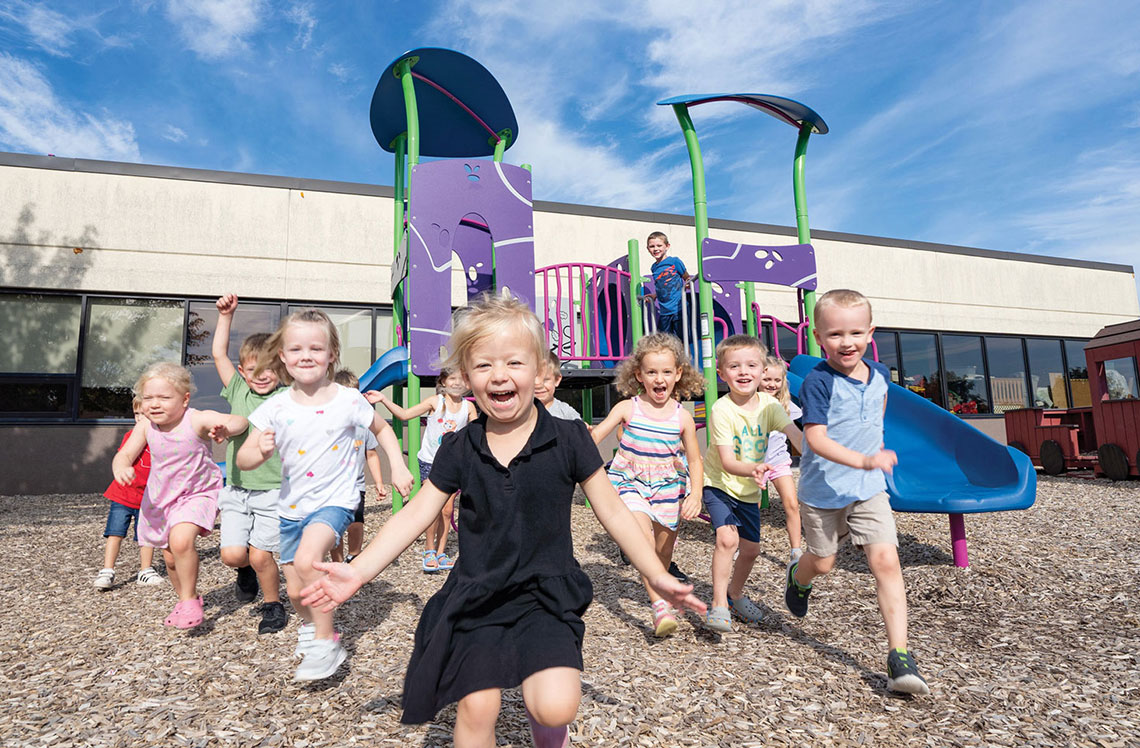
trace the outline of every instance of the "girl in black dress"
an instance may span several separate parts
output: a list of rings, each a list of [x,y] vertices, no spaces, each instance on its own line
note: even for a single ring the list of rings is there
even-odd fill
[[[606,476],[600,456],[583,423],[553,418],[532,397],[545,346],[543,328],[532,312],[517,300],[497,296],[458,312],[444,366],[461,370],[483,415],[463,430],[444,437],[429,478],[414,501],[389,520],[365,550],[350,564],[321,564],[328,575],[304,590],[304,603],[331,610],[380,573],[425,530],[452,492],[460,490],[460,552],[455,568],[440,591],[424,607],[405,681],[403,723],[429,722],[444,705],[458,701],[454,738],[457,748],[494,746],[501,688],[520,687],[538,747],[568,745],[569,727],[581,699],[583,614],[592,599],[592,585],[574,558],[569,518],[575,485],[580,484],[600,522],[654,587],[670,603],[704,613],[705,605],[668,573]]]

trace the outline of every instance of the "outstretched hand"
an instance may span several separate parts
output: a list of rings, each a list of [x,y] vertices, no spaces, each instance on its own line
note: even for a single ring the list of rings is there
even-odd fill
[[[316,570],[327,574],[301,590],[302,604],[319,609],[323,612],[330,612],[350,598],[363,586],[363,581],[348,563],[314,562],[312,567]]]
[[[674,607],[679,609],[683,607],[703,615],[707,614],[707,605],[691,593],[694,586],[682,583],[668,573],[664,573],[649,580],[651,586]]]
[[[369,390],[362,393],[367,402],[374,405],[381,402],[384,398],[383,394],[379,391],[375,390]]]

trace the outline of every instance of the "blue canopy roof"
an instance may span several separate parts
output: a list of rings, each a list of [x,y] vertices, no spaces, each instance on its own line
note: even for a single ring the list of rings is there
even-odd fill
[[[685,104],[690,107],[702,104],[721,101],[734,101],[742,103],[765,112],[774,117],[798,128],[807,123],[811,124],[813,133],[824,134],[828,133],[828,128],[822,117],[808,106],[790,99],[772,95],[749,93],[719,93],[717,94],[692,94],[677,96],[657,102],[660,106],[671,106],[675,104]]]
[[[444,48],[419,48],[405,53],[394,59],[381,76],[372,99],[370,111],[371,130],[382,149],[393,153],[392,141],[408,128],[401,80],[394,73],[396,64],[413,57],[412,73],[414,77],[420,132],[420,155],[449,158],[493,155],[496,139],[494,134],[508,129],[512,132],[508,148],[518,139],[518,124],[507,96],[492,74],[478,62],[464,54]]]

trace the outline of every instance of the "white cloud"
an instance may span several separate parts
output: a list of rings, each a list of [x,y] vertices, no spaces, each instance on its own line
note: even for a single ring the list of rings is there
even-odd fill
[[[256,31],[261,22],[265,4],[264,0],[167,0],[167,16],[177,27],[188,47],[203,58],[213,60],[225,57],[246,49],[248,37]]]
[[[0,20],[8,19],[24,29],[31,44],[53,56],[68,57],[76,45],[73,37],[82,32],[95,37],[100,47],[124,46],[124,39],[119,36],[104,37],[97,28],[98,13],[88,16],[72,14],[67,16],[40,3],[28,2],[24,0],[7,0],[0,5]]]
[[[162,137],[167,140],[176,143],[184,142],[187,138],[187,133],[180,128],[170,124],[167,124],[165,129],[162,134]]]
[[[50,83],[38,68],[28,62],[0,52],[0,141],[7,149],[36,153],[48,153],[64,156],[137,162],[141,160],[133,125],[128,121],[118,119],[105,112],[100,116],[74,109],[59,100]]]
[[[294,39],[301,49],[307,49],[311,42],[317,21],[313,13],[314,9],[312,3],[298,3],[293,5],[286,11],[285,16],[288,21],[296,26],[297,30]]]
[[[343,83],[347,81],[351,75],[351,68],[344,64],[340,63],[332,63],[327,67],[328,72]]]

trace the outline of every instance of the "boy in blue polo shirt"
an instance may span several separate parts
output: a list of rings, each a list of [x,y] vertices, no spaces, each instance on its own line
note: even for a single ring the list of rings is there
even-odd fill
[[[927,695],[930,691],[907,647],[907,603],[897,548],[897,534],[887,492],[884,472],[890,472],[898,460],[894,452],[883,448],[883,420],[890,376],[885,366],[862,359],[874,331],[870,302],[857,291],[839,289],[822,295],[814,308],[815,338],[828,357],[805,377],[800,393],[805,450],[802,457],[799,490],[806,553],[787,569],[785,603],[796,617],[806,616],[813,579],[832,570],[840,544],[847,538],[863,549],[876,584],[879,607],[888,633],[888,690]]]
[[[657,327],[659,332],[669,333],[683,340],[681,307],[683,292],[691,278],[683,262],[678,258],[668,256],[669,244],[667,237],[664,233],[658,231],[650,234],[647,240],[647,250],[654,260],[651,270],[655,290],[655,294],[646,294],[644,298],[655,298],[657,309]]]

